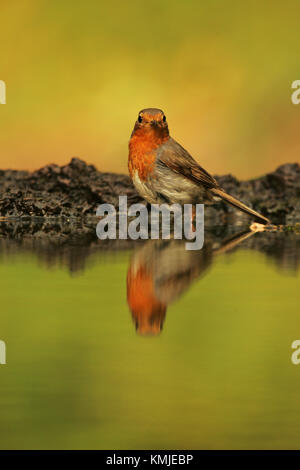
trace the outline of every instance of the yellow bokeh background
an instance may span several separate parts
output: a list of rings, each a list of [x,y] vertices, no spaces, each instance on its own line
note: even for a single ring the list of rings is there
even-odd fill
[[[127,144],[138,111],[145,107],[160,107],[166,112],[172,136],[186,147],[207,170],[218,174],[231,173],[241,178],[253,177],[272,170],[281,163],[300,161],[300,135],[299,130],[300,106],[291,104],[292,82],[300,78],[299,1],[273,2],[214,0],[203,2],[192,0],[154,0],[150,2],[113,0],[109,2],[92,0],[76,1],[15,0],[1,3],[0,10],[1,19],[0,38],[1,50],[0,77],[7,85],[7,105],[0,105],[0,168],[36,169],[48,163],[66,164],[72,156],[77,156],[105,171],[127,172]]]

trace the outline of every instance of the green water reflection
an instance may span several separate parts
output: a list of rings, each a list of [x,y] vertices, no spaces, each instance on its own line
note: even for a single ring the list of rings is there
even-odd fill
[[[46,242],[41,235],[20,236],[13,234],[2,236],[0,247],[1,304],[0,338],[7,344],[7,365],[0,365],[0,440],[2,449],[61,448],[65,449],[112,448],[118,449],[275,448],[299,448],[300,401],[299,397],[300,367],[291,363],[291,341],[300,338],[300,287],[299,280],[300,236],[295,234],[255,234],[234,247],[228,247],[228,233],[224,238],[222,230],[219,235],[210,235],[202,252],[191,257],[180,249],[180,242],[124,245],[123,250],[101,250],[100,242],[91,237],[69,241],[67,233],[63,242],[51,237]],[[132,312],[132,295],[143,297],[143,288],[160,305],[158,318]],[[131,293],[136,273],[142,270],[149,277],[144,285],[137,282],[138,294]],[[139,298],[135,306],[145,305]]]

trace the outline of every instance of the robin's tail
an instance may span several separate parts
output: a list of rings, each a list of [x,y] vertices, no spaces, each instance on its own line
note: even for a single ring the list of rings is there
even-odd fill
[[[228,194],[221,189],[215,188],[211,189],[211,190],[214,194],[227,202],[233,206],[248,214],[253,216],[258,221],[263,224],[269,224],[270,220],[252,209],[247,206],[232,196]]]

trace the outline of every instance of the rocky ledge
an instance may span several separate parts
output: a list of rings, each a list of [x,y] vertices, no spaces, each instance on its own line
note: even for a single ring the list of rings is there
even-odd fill
[[[0,213],[2,217],[45,217],[78,218],[94,216],[98,205],[102,203],[110,203],[118,206],[118,195],[127,195],[129,204],[141,201],[132,184],[130,178],[126,175],[100,172],[93,165],[89,165],[77,158],[73,158],[68,165],[62,166],[51,164],[33,172],[10,170],[0,170]],[[300,167],[298,163],[281,165],[275,171],[258,178],[245,181],[240,181],[231,175],[215,176],[219,183],[226,191],[269,218],[275,224],[284,224],[291,225],[300,222]],[[232,222],[245,220],[243,215],[223,202],[210,207],[206,207],[205,214],[206,220],[217,225],[224,224],[228,219]]]

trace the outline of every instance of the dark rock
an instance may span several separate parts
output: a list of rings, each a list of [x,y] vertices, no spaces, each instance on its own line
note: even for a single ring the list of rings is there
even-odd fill
[[[102,203],[110,203],[118,206],[118,195],[127,195],[129,204],[141,201],[140,197],[136,192],[130,178],[126,175],[100,172],[93,165],[89,165],[77,158],[73,158],[70,163],[61,167],[55,164],[51,164],[31,173],[26,171],[6,170],[0,170],[0,216],[10,216],[19,217],[32,216],[74,218],[84,218],[95,215],[97,206]],[[272,223],[293,224],[300,221],[300,167],[298,163],[282,165],[273,172],[259,178],[246,181],[238,181],[233,175],[217,176],[216,178],[222,187],[229,193],[271,219]],[[229,220],[233,223],[246,221],[248,217],[224,203],[220,203],[210,207],[206,207],[205,214],[206,222],[217,225]]]

